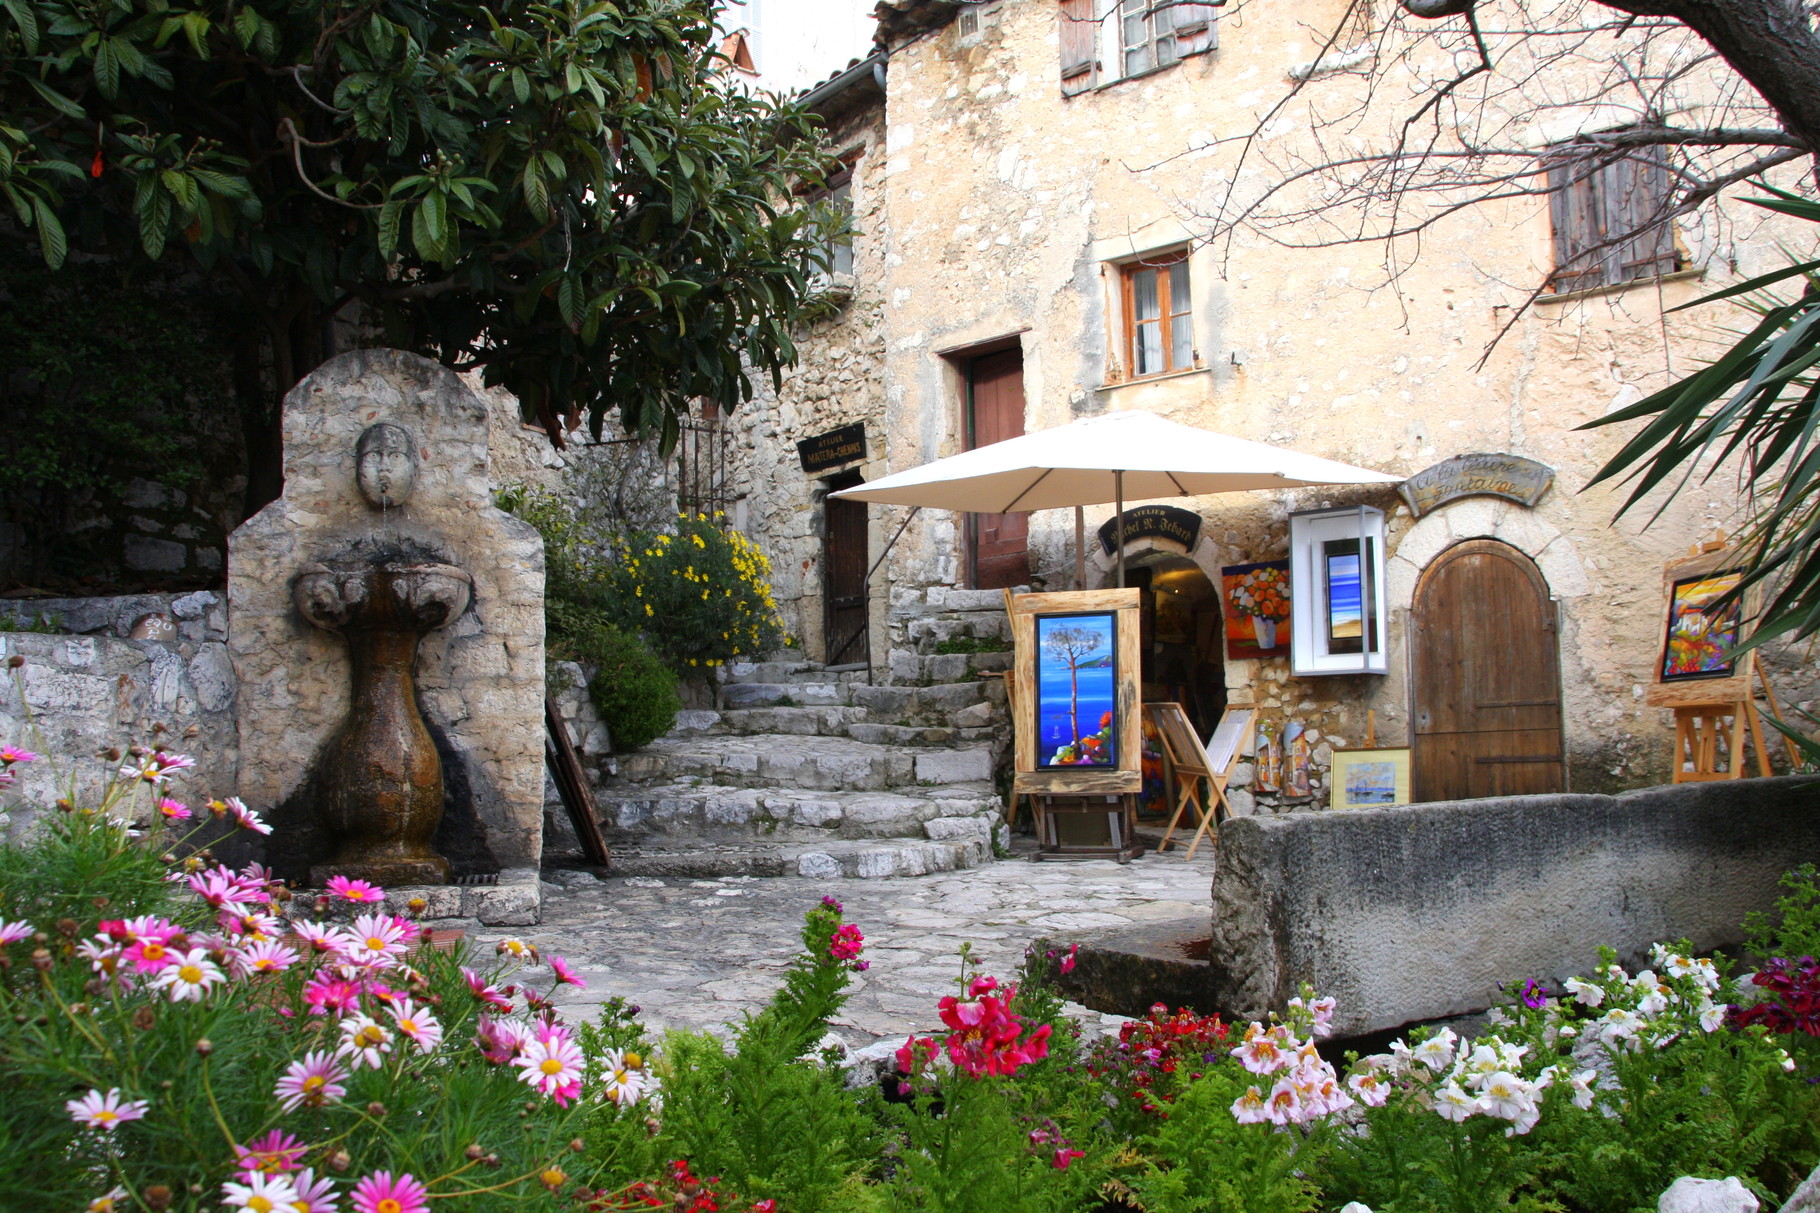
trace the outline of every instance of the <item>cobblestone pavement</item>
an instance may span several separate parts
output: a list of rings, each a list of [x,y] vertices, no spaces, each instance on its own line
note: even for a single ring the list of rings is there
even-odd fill
[[[543,923],[515,934],[567,959],[589,982],[585,992],[565,987],[559,997],[571,1018],[588,1014],[583,1008],[617,994],[642,1007],[641,1020],[655,1031],[670,1027],[720,1029],[767,1000],[798,943],[802,914],[827,893],[844,902],[847,921],[862,927],[870,969],[854,978],[848,1003],[833,1027],[852,1049],[936,1028],[935,1002],[955,987],[961,944],[970,941],[983,971],[1006,978],[1015,971],[1029,942],[1042,936],[1208,913],[1212,860],[1206,849],[1190,864],[1177,853],[1145,856],[1131,863],[998,861],[973,870],[882,880],[729,877],[717,879],[592,878],[572,873],[551,874],[573,886],[545,885]],[[1091,1030],[1119,1022],[1081,1007],[1070,1008]],[[485,948],[515,933],[509,929],[481,928],[475,938]],[[525,976],[548,978],[546,968]]]

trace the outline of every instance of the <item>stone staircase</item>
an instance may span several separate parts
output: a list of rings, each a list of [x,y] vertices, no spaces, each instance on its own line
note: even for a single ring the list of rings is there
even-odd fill
[[[996,773],[1009,741],[1002,684],[968,662],[934,653],[942,680],[918,663],[915,680],[869,685],[864,668],[827,669],[803,660],[782,659],[732,666],[717,691],[715,709],[684,711],[671,734],[638,751],[616,756],[613,775],[595,790],[600,822],[618,875],[698,877],[728,875],[880,878],[977,867],[1006,844]]]

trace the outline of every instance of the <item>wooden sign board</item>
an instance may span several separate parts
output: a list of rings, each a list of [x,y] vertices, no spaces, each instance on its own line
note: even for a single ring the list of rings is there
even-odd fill
[[[1755,586],[1728,610],[1711,616],[1699,609],[1720,590],[1737,583],[1729,575],[1743,563],[1736,547],[1725,546],[1664,565],[1666,605],[1662,640],[1650,681],[1645,687],[1645,703],[1662,708],[1742,702],[1753,698],[1750,661],[1742,658],[1720,663],[1717,652],[1737,639],[1748,622],[1755,619],[1761,608],[1761,590]],[[1691,641],[1706,648],[1705,656],[1687,651]]]
[[[866,442],[864,422],[856,422],[798,442],[799,459],[804,472],[811,474],[831,470],[866,458]]]
[[[1174,506],[1150,505],[1130,508],[1123,513],[1124,535],[1127,543],[1139,538],[1166,539],[1181,545],[1185,551],[1192,552],[1198,542],[1203,520],[1198,513]],[[1107,555],[1116,555],[1120,519],[1116,516],[1101,525],[1097,533],[1099,541]]]
[[[1471,496],[1494,496],[1533,508],[1547,492],[1554,479],[1554,470],[1533,460],[1507,453],[1474,453],[1451,457],[1405,480],[1398,490],[1415,516],[1419,517],[1449,502]]]
[[[1088,795],[1138,793],[1142,785],[1139,613],[1142,607],[1140,590],[1130,589],[1015,595],[1008,603],[1014,646],[1015,696],[1014,792],[1041,795]]]

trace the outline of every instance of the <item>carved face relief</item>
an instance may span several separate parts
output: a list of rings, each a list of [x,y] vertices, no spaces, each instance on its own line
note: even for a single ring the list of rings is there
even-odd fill
[[[370,503],[377,508],[394,508],[402,505],[411,497],[417,472],[417,456],[413,439],[409,432],[398,426],[382,422],[369,427],[361,434],[356,446],[358,487]]]

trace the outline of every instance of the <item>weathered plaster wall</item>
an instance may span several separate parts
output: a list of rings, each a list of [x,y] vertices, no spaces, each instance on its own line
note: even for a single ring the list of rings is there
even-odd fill
[[[1552,984],[1587,971],[1604,945],[1634,966],[1652,944],[1686,937],[1700,954],[1739,941],[1745,914],[1770,908],[1782,873],[1810,859],[1820,847],[1819,783],[1799,777],[1652,788],[1614,797],[1578,795],[1498,798],[1391,808],[1234,819],[1222,826],[1204,1004],[1247,1016],[1282,1007],[1304,981],[1338,1000],[1336,1032],[1351,1035],[1482,1010],[1513,980],[1532,976]]]
[[[1575,428],[1642,395],[1708,350],[1721,308],[1668,315],[1666,309],[1776,262],[1775,228],[1733,206],[1722,229],[1706,225],[1680,233],[1699,272],[1580,300],[1537,304],[1480,364],[1487,347],[1553,257],[1545,205],[1470,210],[1427,235],[1422,258],[1387,285],[1375,246],[1292,251],[1244,234],[1217,248],[1196,245],[1191,258],[1197,370],[1130,383],[1109,331],[1118,306],[1116,259],[1188,241],[1195,207],[1228,185],[1227,163],[1202,144],[1245,131],[1286,90],[1288,66],[1308,59],[1307,34],[1338,7],[1251,9],[1223,29],[1218,50],[1069,99],[1059,95],[1055,5],[1037,0],[1009,0],[980,8],[976,35],[952,25],[895,48],[890,63],[884,178],[886,467],[897,471],[960,450],[963,389],[957,351],[1013,336],[1024,353],[1028,430],[1111,409],[1147,409],[1181,421],[1406,475],[1458,453],[1507,450],[1549,464],[1558,479],[1534,511],[1476,498],[1417,522],[1391,493],[1347,489],[1193,500],[1222,565],[1285,555],[1289,511],[1366,501],[1390,512],[1390,676],[1295,680],[1280,661],[1229,663],[1230,699],[1302,720],[1331,744],[1360,744],[1368,708],[1376,710],[1379,744],[1402,744],[1408,725],[1406,617],[1416,574],[1452,541],[1499,537],[1535,557],[1559,602],[1566,733],[1573,787],[1588,791],[1649,783],[1666,774],[1668,713],[1640,702],[1661,639],[1661,565],[1718,527],[1737,528],[1743,506],[1725,474],[1678,497],[1646,531],[1654,501],[1614,524],[1620,493],[1588,482],[1629,431]],[[960,535],[951,515],[928,511],[913,522],[886,565],[893,588],[958,582]],[[1072,514],[1053,511],[1032,515],[1033,569],[1055,589],[1072,583]],[[1784,700],[1806,701],[1816,693],[1808,664],[1787,653],[1770,657]],[[1339,106],[1362,87],[1359,77],[1339,75],[1309,93],[1310,104]],[[876,509],[881,526],[893,531],[905,511]],[[1109,577],[1110,561],[1097,557],[1089,585]],[[1110,516],[1110,506],[1086,511],[1090,529]],[[1292,120],[1271,137],[1304,138]]]
[[[456,374],[429,360],[396,351],[370,350],[340,355],[317,369],[287,395],[284,418],[286,493],[234,532],[229,546],[230,649],[238,679],[241,794],[310,847],[313,818],[305,781],[319,750],[340,727],[347,710],[350,676],[345,641],[304,621],[292,603],[291,586],[303,564],[364,559],[381,551],[422,552],[465,569],[474,579],[473,603],[459,619],[423,638],[416,661],[419,702],[443,753],[452,808],[473,815],[464,828],[498,868],[535,868],[539,856],[543,806],[543,552],[535,530],[492,505],[488,403]],[[416,491],[402,507],[380,513],[356,489],[354,447],[360,432],[381,420],[403,426],[421,445]]]

